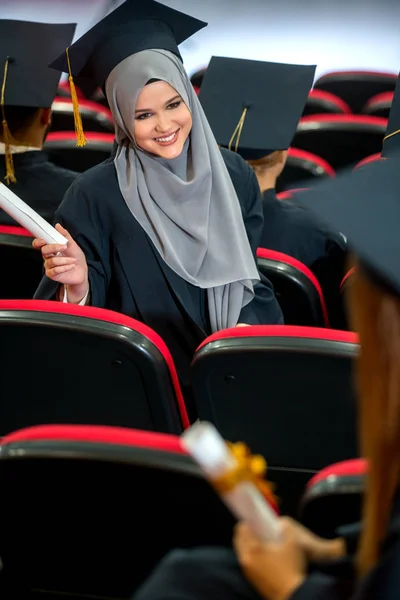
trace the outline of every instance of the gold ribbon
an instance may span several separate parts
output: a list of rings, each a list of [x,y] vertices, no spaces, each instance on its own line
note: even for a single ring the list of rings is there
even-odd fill
[[[236,136],[236,141],[235,145],[234,152],[237,152],[238,150],[240,140],[244,123],[247,115],[248,107],[245,107],[233,133],[228,144],[228,149],[232,151],[232,145]]]
[[[239,483],[246,482],[253,483],[261,493],[272,505],[277,506],[277,499],[273,492],[273,488],[272,484],[266,481],[265,477],[267,469],[267,464],[264,458],[259,455],[252,455],[246,445],[242,441],[234,444],[228,443],[229,448],[236,460],[237,466],[222,476],[211,480],[213,486],[219,494],[223,495],[232,491]]]
[[[4,68],[3,80],[1,90],[1,97],[0,101],[2,117],[3,135],[3,141],[5,145],[5,158],[6,172],[5,179],[8,185],[11,183],[16,183],[12,151],[11,149],[12,143],[12,138],[5,115],[5,91],[8,72],[9,58],[7,55]]]
[[[77,146],[82,147],[86,145],[87,141],[84,134],[83,128],[82,121],[79,109],[79,103],[77,94],[72,74],[69,55],[69,50],[70,49],[66,48],[66,54],[68,69],[69,77],[68,77],[70,88],[71,98],[73,106],[73,111],[75,131],[77,140]]]

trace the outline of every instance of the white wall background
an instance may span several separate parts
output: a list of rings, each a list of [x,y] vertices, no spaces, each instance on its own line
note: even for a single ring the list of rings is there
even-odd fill
[[[397,73],[400,69],[400,0],[162,0],[165,4],[209,22],[208,27],[183,44],[181,49],[186,68],[190,74],[205,65],[213,54],[217,55],[286,62],[318,65],[317,74],[332,70],[348,68],[359,69],[388,70]],[[112,7],[121,4],[120,0],[0,0],[0,18],[14,18],[47,22],[78,22],[78,37]]]

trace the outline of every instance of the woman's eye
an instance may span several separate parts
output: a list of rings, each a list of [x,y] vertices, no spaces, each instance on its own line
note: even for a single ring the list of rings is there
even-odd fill
[[[168,104],[168,109],[172,110],[178,108],[182,102],[183,101],[178,101],[173,103],[169,105]]]
[[[143,120],[149,118],[151,115],[151,113],[144,113],[142,114],[137,116],[136,119],[139,120]]]

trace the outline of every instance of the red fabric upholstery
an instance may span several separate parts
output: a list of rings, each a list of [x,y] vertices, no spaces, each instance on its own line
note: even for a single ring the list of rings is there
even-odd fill
[[[280,325],[262,325],[258,326],[236,327],[217,332],[211,335],[199,345],[196,352],[206,345],[215,341],[232,338],[244,337],[298,337],[314,339],[319,339],[356,344],[358,343],[358,337],[356,333],[338,330],[311,327]]]
[[[78,425],[41,425],[23,429],[10,433],[1,439],[0,445],[3,445],[16,442],[56,440],[59,441],[76,441],[122,445],[161,450],[181,454],[187,454],[182,445],[178,436],[117,427]]]
[[[281,192],[277,194],[277,198],[280,200],[287,200],[291,198],[292,198],[293,194],[308,190],[310,188],[295,188]]]
[[[354,77],[363,76],[382,76],[388,78],[392,78],[396,80],[398,76],[397,74],[386,72],[373,71],[365,70],[346,70],[342,71],[334,71],[326,73],[320,77],[318,79],[316,83],[318,83],[326,78],[330,78],[330,77],[346,75],[347,76],[356,76]]]
[[[309,279],[316,289],[319,296],[324,319],[326,326],[329,327],[329,320],[328,313],[322,289],[316,277],[308,267],[298,260],[290,256],[283,253],[268,249],[262,248],[257,248],[257,258],[264,258],[279,261],[290,265],[302,272]]]
[[[320,167],[331,177],[335,177],[335,171],[329,163],[319,156],[308,151],[292,147],[290,147],[288,151],[288,157],[290,157],[298,159],[312,162],[316,165]],[[315,115],[309,115],[310,117]]]
[[[311,478],[307,485],[307,489],[322,481],[326,480],[330,477],[340,477],[366,475],[367,471],[367,464],[365,459],[357,458],[359,459],[346,460],[329,466],[323,469]]]
[[[88,142],[97,142],[113,144],[115,138],[114,134],[110,133],[92,132],[85,132],[85,136]],[[58,131],[56,132],[50,132],[46,138],[46,142],[59,141],[76,141],[76,136],[75,132],[69,131]]]
[[[367,111],[380,104],[391,104],[393,100],[394,94],[394,92],[382,92],[371,97],[367,102],[364,107]]]
[[[111,121],[113,121],[111,111],[105,106],[89,100],[81,99],[79,102],[79,109],[86,109],[101,114],[106,117]],[[56,96],[53,101],[53,104],[64,104],[72,107],[72,100],[66,97],[60,97]]]
[[[0,225],[0,234],[11,235],[21,236],[28,237],[33,237],[31,233],[29,231],[24,228],[18,226]]]
[[[300,119],[300,125],[303,123],[315,122],[324,123],[341,123],[346,124],[351,123],[365,125],[380,126],[386,130],[387,123],[387,119],[380,117],[355,114],[320,114],[318,115],[308,115]]]
[[[183,426],[186,429],[189,425],[189,421],[184,400],[175,366],[169,350],[162,338],[153,330],[144,324],[132,318],[117,312],[105,309],[88,306],[81,306],[54,301],[34,300],[0,300],[0,311],[5,310],[16,310],[46,312],[64,314],[95,319],[108,322],[127,327],[136,331],[151,341],[157,348],[162,355],[168,367],[176,396]]]
[[[356,270],[355,267],[352,267],[345,275],[342,280],[340,286],[341,289],[343,286],[350,277],[354,275]]]
[[[357,169],[367,164],[377,161],[381,159],[381,155],[380,153],[376,153],[374,154],[369,156],[365,158],[355,165],[354,169]]]
[[[309,94],[309,98],[323,101],[328,102],[336,106],[338,110],[345,114],[352,113],[350,106],[342,99],[338,96],[330,92],[322,90],[316,89],[312,89]]]

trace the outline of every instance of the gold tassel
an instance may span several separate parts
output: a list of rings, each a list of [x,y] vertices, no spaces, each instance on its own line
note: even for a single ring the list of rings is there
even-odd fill
[[[87,141],[84,134],[83,128],[82,121],[79,109],[79,103],[77,94],[71,70],[69,55],[69,51],[66,47],[66,54],[68,66],[69,77],[68,77],[70,88],[71,98],[73,106],[73,110],[75,130],[77,141],[77,146],[82,147],[86,145]]]
[[[243,111],[238,123],[232,135],[228,145],[228,149],[232,151],[232,145],[235,138],[236,136],[236,140],[234,152],[236,152],[237,153],[239,145],[241,135],[245,120],[247,114],[248,108],[246,107]]]
[[[3,79],[1,91],[1,100],[0,100],[2,116],[3,136],[3,141],[5,145],[5,158],[6,172],[5,179],[8,185],[12,182],[12,183],[16,183],[16,179],[15,174],[13,158],[11,146],[12,146],[12,138],[11,133],[8,126],[5,114],[5,90],[7,78],[8,71],[9,57],[7,57],[5,63]]]
[[[397,130],[385,136],[383,140],[383,143],[388,139],[400,133],[400,130]]]

